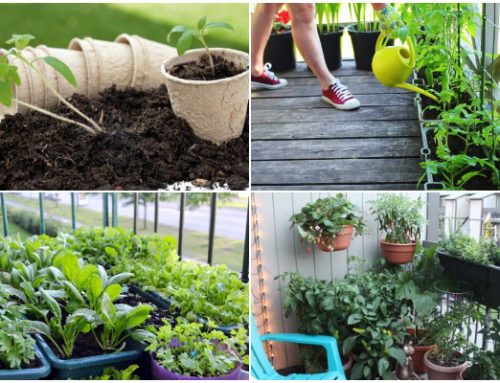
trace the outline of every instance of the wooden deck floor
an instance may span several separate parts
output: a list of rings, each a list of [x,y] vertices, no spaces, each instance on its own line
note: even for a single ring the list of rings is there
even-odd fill
[[[353,61],[344,61],[343,67],[333,73],[360,100],[362,107],[356,111],[338,111],[321,101],[319,83],[306,67],[300,63],[296,71],[280,74],[289,80],[288,86],[279,90],[252,92],[252,190],[414,190],[421,174],[420,159],[421,140],[417,113],[413,103],[414,94],[400,89],[383,87],[375,78],[371,72],[357,71]]]

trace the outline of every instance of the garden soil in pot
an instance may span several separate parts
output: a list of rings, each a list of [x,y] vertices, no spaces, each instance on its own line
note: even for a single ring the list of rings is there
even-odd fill
[[[176,117],[172,110],[166,87],[162,86],[146,91],[130,89],[120,91],[112,87],[101,93],[99,98],[90,100],[82,95],[74,95],[70,101],[104,128],[104,132],[94,136],[80,128],[63,123],[38,113],[8,116],[0,123],[0,190],[150,190],[162,188],[179,181],[206,180],[206,185],[227,184],[233,190],[242,190],[248,187],[248,115],[242,136],[218,146],[197,137],[185,121]],[[62,106],[55,110],[58,114],[79,120],[78,116]]]

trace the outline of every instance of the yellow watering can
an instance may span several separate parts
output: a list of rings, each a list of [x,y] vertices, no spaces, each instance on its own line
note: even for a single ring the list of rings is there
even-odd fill
[[[376,43],[375,52],[372,62],[372,66],[373,72],[378,81],[384,85],[390,87],[397,87],[419,93],[436,101],[439,102],[438,98],[432,94],[414,85],[405,82],[411,74],[415,64],[415,51],[413,43],[409,37],[406,40],[408,47],[400,46],[383,46],[383,41],[386,35],[382,32],[379,36]]]

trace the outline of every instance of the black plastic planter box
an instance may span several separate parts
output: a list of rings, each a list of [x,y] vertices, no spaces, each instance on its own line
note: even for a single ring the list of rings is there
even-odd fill
[[[496,308],[500,307],[500,267],[492,265],[486,265],[475,263],[450,255],[441,250],[437,251],[441,264],[445,270],[451,273],[454,277],[471,285],[474,291],[475,298],[480,302],[491,308]]]
[[[295,69],[296,65],[293,40],[291,30],[278,33],[273,33],[271,34],[264,51],[264,62],[272,65],[271,71],[275,72],[282,72]]]
[[[102,374],[105,367],[114,367],[118,369],[124,369],[133,364],[139,364],[139,360],[143,357],[144,352],[139,349],[135,349],[131,348],[121,352],[66,360],[61,359],[54,353],[50,347],[40,335],[34,335],[40,348],[49,362],[52,368],[52,376],[57,379],[63,380],[68,379],[78,379],[94,377]],[[129,347],[132,342],[129,341]]]
[[[42,365],[42,366],[36,368],[0,370],[0,380],[36,380],[44,378],[51,374],[51,367],[49,363],[43,354],[40,350],[38,346],[35,345],[36,354]]]
[[[230,335],[231,331],[233,330],[237,330],[242,325],[231,325],[227,326],[217,326],[216,329],[222,331],[225,335]],[[147,291],[148,294],[156,297],[160,300],[167,304],[167,308],[171,306],[171,300],[158,294],[157,292],[149,291]],[[203,324],[207,324],[207,320],[199,316],[196,316],[198,322]]]

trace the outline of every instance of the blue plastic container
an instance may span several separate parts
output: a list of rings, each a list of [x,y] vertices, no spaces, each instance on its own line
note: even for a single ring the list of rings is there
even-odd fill
[[[61,359],[54,353],[50,347],[40,335],[35,335],[38,344],[50,364],[52,368],[52,376],[59,380],[88,378],[101,375],[105,367],[114,367],[118,369],[124,369],[133,364],[139,364],[139,360],[143,357],[143,351],[137,346],[136,342],[128,341],[128,348],[124,351],[115,353],[65,360]]]
[[[50,375],[51,371],[51,367],[49,363],[42,353],[37,345],[35,345],[36,354],[42,365],[41,367],[25,369],[4,370],[0,370],[0,380],[36,380],[44,378]]]

